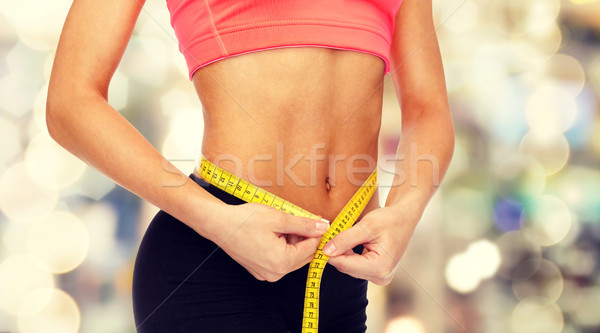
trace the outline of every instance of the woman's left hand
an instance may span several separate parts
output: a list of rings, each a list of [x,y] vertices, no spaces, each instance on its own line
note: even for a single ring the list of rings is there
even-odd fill
[[[337,270],[357,278],[368,280],[379,285],[386,285],[390,283],[412,235],[415,227],[421,215],[411,214],[410,207],[404,211],[390,207],[382,207],[368,213],[352,227],[336,236],[324,246],[323,252],[330,257],[328,263],[335,266]],[[351,250],[356,246],[361,244],[365,247],[362,254],[356,254]]]

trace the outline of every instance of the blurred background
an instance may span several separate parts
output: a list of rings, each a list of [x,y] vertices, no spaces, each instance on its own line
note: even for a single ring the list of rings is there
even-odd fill
[[[369,332],[402,333],[443,332],[600,332],[600,123],[600,0],[435,0],[434,11],[457,134],[456,154],[444,183],[426,211],[392,283],[385,287],[370,285]],[[71,1],[61,0],[0,0],[0,332],[134,332],[131,298],[132,268],[139,241],[156,210],[69,154],[49,138],[44,117],[47,83],[59,34]],[[164,1],[147,0],[122,62],[112,82],[108,101],[186,174],[192,171],[202,137],[202,108],[189,81],[183,56],[179,53]],[[380,165],[385,165],[384,156],[393,154],[400,135],[400,112],[390,79],[386,81]],[[382,176],[380,190],[384,202],[390,180]]]

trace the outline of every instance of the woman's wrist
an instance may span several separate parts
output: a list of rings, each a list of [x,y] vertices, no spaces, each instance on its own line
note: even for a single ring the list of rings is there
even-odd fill
[[[206,200],[205,199],[201,206],[197,204],[193,210],[194,217],[190,220],[191,227],[202,236],[212,241],[217,244],[219,244],[224,240],[225,234],[229,228],[230,223],[227,223],[227,218],[232,212],[232,206],[222,202],[217,202]]]
[[[398,214],[405,215],[409,214],[409,215],[413,216],[413,220],[416,220],[415,224],[420,220],[427,205],[432,197],[433,193],[429,192],[419,191],[415,189],[411,191],[405,191],[394,193],[392,189],[386,201],[385,207],[387,207],[393,210]]]
[[[179,186],[171,186],[166,192],[166,197],[164,202],[165,206],[164,210],[171,215],[194,230],[202,236],[216,243],[219,241],[222,230],[225,226],[223,221],[230,212],[229,210],[232,206],[228,205],[212,195],[201,186],[185,175],[184,182]]]

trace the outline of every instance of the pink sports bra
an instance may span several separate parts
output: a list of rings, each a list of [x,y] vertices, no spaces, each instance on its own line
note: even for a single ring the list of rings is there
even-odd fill
[[[334,48],[369,53],[380,57],[385,63],[384,75],[390,71],[389,55],[396,14],[402,0],[218,0],[166,0],[174,30],[179,43],[179,48],[186,60],[191,80],[195,71],[204,66],[222,59],[251,52],[279,48],[305,46]]]

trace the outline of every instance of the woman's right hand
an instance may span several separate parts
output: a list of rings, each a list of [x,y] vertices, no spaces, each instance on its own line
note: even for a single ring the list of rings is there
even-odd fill
[[[216,242],[229,256],[241,265],[257,279],[272,282],[276,281],[288,273],[297,269],[310,262],[318,246],[321,237],[329,227],[329,223],[324,220],[318,220],[290,215],[263,204],[253,203],[247,203],[242,205],[228,206],[229,215],[224,217],[225,221],[221,221],[222,227]]]

